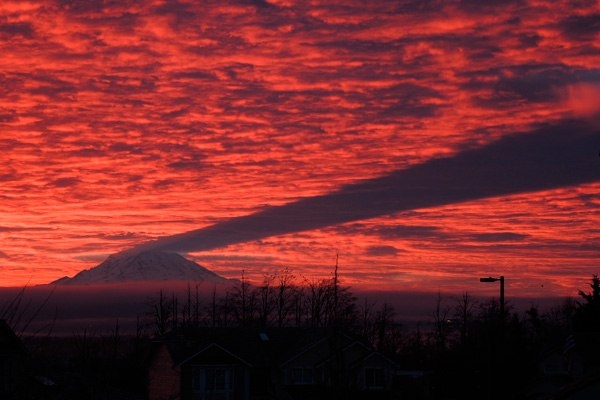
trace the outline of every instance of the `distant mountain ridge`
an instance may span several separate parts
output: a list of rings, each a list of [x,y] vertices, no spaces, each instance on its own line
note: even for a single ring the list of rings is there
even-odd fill
[[[183,281],[204,282],[214,284],[229,284],[235,281],[223,277],[176,253],[161,251],[150,251],[134,252],[129,250],[112,255],[95,267],[80,272],[72,277],[64,277],[54,281],[50,284],[63,285],[78,285],[151,281]]]

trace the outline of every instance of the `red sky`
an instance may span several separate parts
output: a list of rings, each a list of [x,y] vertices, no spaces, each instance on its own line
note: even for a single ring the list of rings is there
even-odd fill
[[[506,275],[508,292],[529,296],[574,295],[599,271],[600,237],[600,1],[507,1],[498,6],[472,0],[376,1],[177,1],[89,0],[39,1],[3,0],[0,4],[0,286],[44,283],[94,266],[113,253],[160,238],[159,245],[173,249],[226,277],[245,275],[258,283],[264,275],[287,267],[299,277],[310,279],[330,276],[338,253],[343,282],[355,287],[405,291],[413,290],[494,292],[496,288],[478,283],[479,276]]]

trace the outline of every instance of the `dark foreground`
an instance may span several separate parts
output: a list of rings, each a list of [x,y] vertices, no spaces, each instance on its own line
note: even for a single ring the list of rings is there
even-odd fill
[[[105,296],[99,311],[111,311],[112,325],[93,326],[82,319],[70,318],[71,330],[58,333],[52,329],[61,322],[40,318],[25,325],[30,329],[19,329],[27,319],[19,317],[23,302],[9,302],[0,316],[0,351],[0,400],[132,399],[166,400],[367,399],[562,399],[600,398],[600,279],[594,275],[588,292],[580,291],[580,300],[566,299],[543,311],[532,305],[520,313],[511,306],[501,307],[497,300],[474,299],[466,293],[460,297],[448,299],[432,296],[432,305],[427,322],[414,325],[402,324],[393,305],[385,302],[377,304],[362,300],[335,281],[324,281],[309,287],[281,286],[251,288],[242,284],[221,295],[203,299],[188,288],[180,295],[160,293],[135,303],[120,304],[117,296]],[[134,307],[141,313],[132,319],[127,307]],[[125,330],[123,310],[129,316]],[[41,329],[31,330],[37,323]]]

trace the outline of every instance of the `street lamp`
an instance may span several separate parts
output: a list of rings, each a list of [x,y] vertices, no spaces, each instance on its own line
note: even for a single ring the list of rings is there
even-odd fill
[[[480,278],[480,282],[487,283],[493,282],[500,281],[500,307],[501,321],[504,321],[504,309],[505,305],[504,296],[504,276],[501,276],[497,278],[493,277],[488,277]]]

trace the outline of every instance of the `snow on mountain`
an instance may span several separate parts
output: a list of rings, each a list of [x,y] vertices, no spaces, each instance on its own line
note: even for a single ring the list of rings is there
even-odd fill
[[[182,281],[205,282],[213,284],[225,284],[233,282],[176,253],[157,251],[149,251],[139,252],[125,251],[110,256],[97,266],[80,272],[71,278],[64,277],[52,282],[51,284],[68,285],[133,282],[148,281]]]

